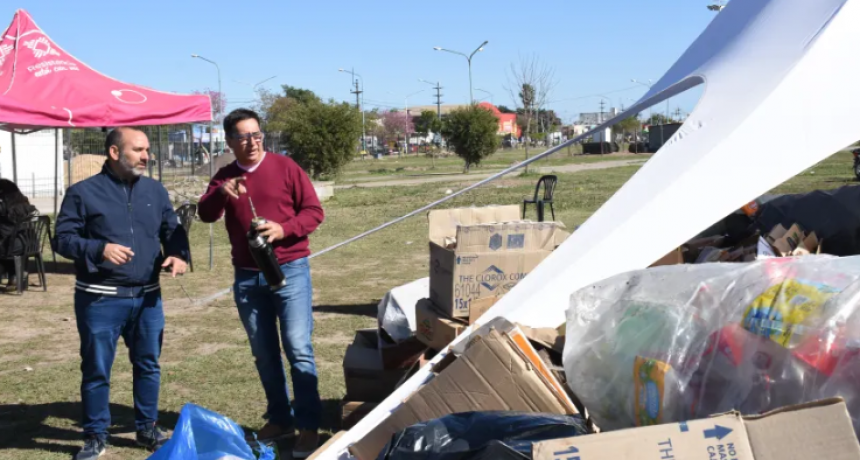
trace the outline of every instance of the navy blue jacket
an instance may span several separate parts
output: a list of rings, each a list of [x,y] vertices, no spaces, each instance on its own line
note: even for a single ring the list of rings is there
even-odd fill
[[[78,289],[105,295],[117,295],[117,286],[121,295],[129,288],[146,287],[147,292],[157,285],[162,263],[167,256],[176,256],[188,262],[189,247],[188,238],[175,213],[166,190],[159,182],[147,177],[140,177],[132,184],[120,180],[105,163],[101,172],[68,188],[56,221],[56,252],[75,262]],[[134,254],[131,261],[119,266],[103,259],[103,252],[107,243],[119,244],[130,248]]]

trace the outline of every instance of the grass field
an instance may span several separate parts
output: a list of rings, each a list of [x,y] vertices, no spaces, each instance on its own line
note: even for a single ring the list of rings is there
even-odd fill
[[[22,296],[0,295],[0,459],[66,459],[80,446],[80,415],[78,339],[72,306],[73,279],[68,264],[61,261],[49,276],[47,294],[36,287]],[[232,274],[223,223],[214,225],[214,268],[208,269],[209,226],[197,222],[191,230],[196,271],[177,280],[163,278],[167,322],[162,363],[161,422],[172,428],[184,403],[192,402],[226,415],[247,428],[258,429],[264,424],[265,400],[245,337],[231,297],[203,305],[189,301],[230,286]],[[357,328],[375,326],[376,303],[389,289],[427,275],[427,219],[419,216],[351,245],[312,260],[316,328],[314,341],[320,376],[320,390],[325,404],[324,431],[337,430],[338,404],[344,393],[341,364],[345,348]],[[470,183],[466,175],[447,182],[400,187],[338,189],[334,198],[324,204],[327,219],[312,238],[312,248],[317,251],[403,214]],[[556,216],[571,229],[585,221],[639,168],[635,166],[560,175],[556,195]],[[133,419],[130,365],[120,345],[112,376],[113,445],[105,459],[145,459],[148,454],[131,446]],[[802,192],[820,188],[829,189],[853,183],[850,154],[841,152],[776,189],[777,192]],[[516,204],[533,191],[535,177],[514,177],[493,183],[448,203],[448,207]],[[360,160],[350,167],[361,172]]]

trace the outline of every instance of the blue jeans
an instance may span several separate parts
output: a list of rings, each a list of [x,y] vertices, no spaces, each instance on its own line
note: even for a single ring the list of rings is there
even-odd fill
[[[104,296],[76,290],[74,298],[76,319],[80,340],[81,369],[82,375],[81,392],[83,408],[83,424],[84,434],[106,436],[111,422],[109,406],[110,376],[119,336],[122,336],[129,351],[129,359],[133,367],[133,393],[136,429],[140,430],[150,426],[157,421],[161,370],[159,363],[165,322],[160,292],[156,291],[133,298]]]
[[[247,333],[257,369],[267,398],[269,421],[274,424],[308,430],[318,430],[320,423],[322,406],[318,390],[318,379],[312,343],[313,322],[311,277],[308,259],[302,258],[282,265],[281,269],[286,278],[286,286],[277,291],[271,291],[261,272],[237,268],[235,275],[234,296],[240,317]],[[294,392],[294,402],[291,407],[289,393],[281,353],[279,338],[291,367],[290,373]]]

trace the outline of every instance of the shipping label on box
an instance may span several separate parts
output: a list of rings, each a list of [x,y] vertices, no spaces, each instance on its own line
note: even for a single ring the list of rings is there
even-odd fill
[[[430,297],[434,304],[445,314],[454,318],[469,318],[471,300],[494,296],[500,297],[509,291],[549,255],[551,251],[510,252],[488,253],[456,253],[431,243],[430,280]]]
[[[538,460],[567,460],[577,458],[592,460],[673,460],[677,459],[694,460],[722,459],[731,460],[753,460],[752,452],[743,421],[739,415],[726,415],[714,418],[667,425],[663,425],[616,431],[537,443],[533,449],[533,459]]]
[[[845,402],[839,397],[800,405],[784,407],[762,415],[743,417],[736,413],[718,415],[713,417],[685,422],[629,429],[535,443],[532,452],[535,460],[780,460],[808,460],[812,459],[845,460],[860,460],[860,449]]]

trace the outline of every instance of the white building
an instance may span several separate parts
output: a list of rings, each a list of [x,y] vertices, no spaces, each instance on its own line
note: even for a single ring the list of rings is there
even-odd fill
[[[16,153],[15,170],[13,172],[12,145],[12,133],[5,131],[0,131],[0,178],[12,180],[17,176],[17,184],[21,191],[30,198],[48,198],[54,196],[54,189],[55,177],[58,181],[58,189],[60,196],[64,194],[63,132],[59,129],[57,137],[54,129],[46,129],[30,134],[15,134]],[[56,148],[59,139],[59,149]]]

